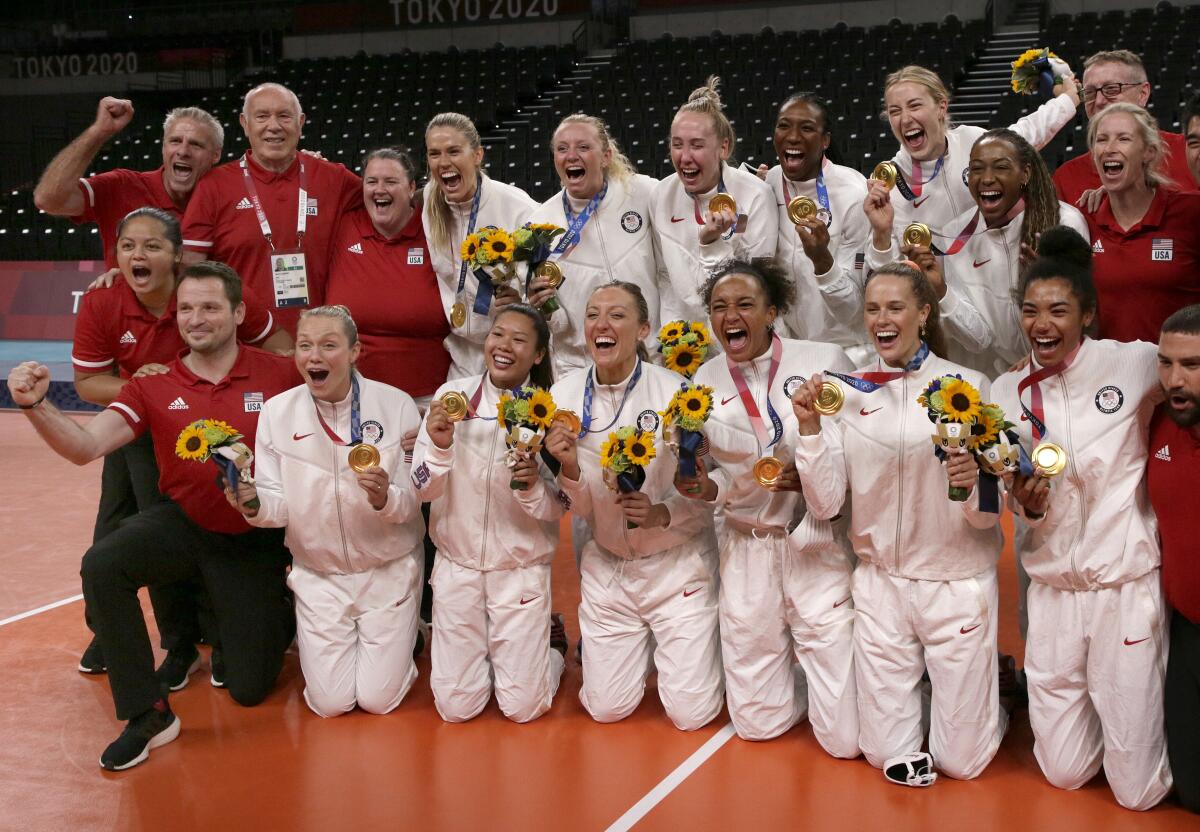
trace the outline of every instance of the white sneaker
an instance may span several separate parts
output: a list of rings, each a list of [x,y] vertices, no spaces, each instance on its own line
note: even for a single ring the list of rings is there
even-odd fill
[[[931,756],[924,752],[915,752],[887,760],[884,765],[883,772],[886,779],[897,784],[921,788],[931,786],[936,780],[938,775],[933,769],[933,761]]]

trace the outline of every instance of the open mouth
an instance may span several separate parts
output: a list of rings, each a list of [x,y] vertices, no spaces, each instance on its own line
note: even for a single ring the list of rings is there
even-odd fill
[[[311,381],[319,385],[323,383],[327,378],[329,374],[329,369],[319,369],[309,368],[306,371]]]
[[[914,128],[902,134],[905,145],[911,150],[916,150],[922,147],[926,138],[926,134],[924,130],[920,128]]]
[[[566,166],[564,170],[567,181],[571,183],[579,183],[583,181],[586,176],[586,167],[576,165]]]
[[[605,335],[595,337],[593,341],[593,346],[597,355],[605,355],[615,350],[617,343],[616,339]]]
[[[978,196],[981,207],[988,208],[995,208],[999,207],[1003,199],[1003,191],[992,189],[980,190]]]
[[[1033,339],[1034,350],[1040,355],[1052,355],[1059,347],[1062,343],[1062,338],[1054,336],[1035,336]]]
[[[1102,167],[1102,172],[1105,178],[1117,178],[1123,173],[1125,166],[1123,162],[1118,160],[1108,160],[1103,162]]]
[[[448,191],[454,191],[462,184],[462,176],[456,172],[448,172],[441,175],[441,181],[444,189]]]
[[[150,279],[152,273],[150,267],[143,265],[136,265],[131,268],[131,274],[134,279],[138,281],[145,281]]]
[[[392,198],[388,197],[377,197],[372,200],[372,204],[379,210],[385,210],[393,204]]]
[[[700,169],[694,166],[678,167],[678,174],[683,181],[686,189],[692,190],[698,185],[701,173]]]
[[[785,149],[782,155],[782,160],[785,165],[789,167],[798,167],[802,165],[806,157],[803,151],[791,149]]]
[[[1183,411],[1191,409],[1197,406],[1197,402],[1195,398],[1184,393],[1180,392],[1174,392],[1169,395],[1167,400],[1172,409],[1179,411]]]
[[[734,352],[739,351],[747,345],[748,341],[748,332],[743,328],[739,327],[735,327],[724,330],[725,339],[729,351]]]
[[[899,334],[897,329],[886,329],[884,330],[879,330],[874,333],[874,337],[879,348],[886,348],[891,346],[896,343]]]
[[[496,368],[501,370],[509,368],[516,362],[510,356],[497,352],[492,354],[492,361]]]
[[[180,178],[185,178],[193,174],[193,169],[190,165],[180,162],[174,162],[171,167],[173,173]]]

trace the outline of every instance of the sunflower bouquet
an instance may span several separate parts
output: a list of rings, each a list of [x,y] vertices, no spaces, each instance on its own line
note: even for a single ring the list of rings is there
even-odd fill
[[[704,441],[703,426],[711,414],[713,406],[713,391],[711,387],[684,382],[673,396],[666,410],[662,411],[664,436],[669,428],[673,427],[675,434],[674,446],[677,447],[680,474],[685,477],[693,477],[697,474],[696,462]]]
[[[659,333],[659,352],[663,355],[664,366],[690,379],[704,362],[709,351],[710,338],[704,323],[676,320],[668,323],[662,327]]]
[[[549,429],[556,411],[556,406],[549,392],[539,387],[525,386],[502,394],[497,406],[497,422],[505,432],[506,452],[506,465],[513,470],[521,459],[540,453],[545,434]],[[510,479],[510,489],[525,490],[528,486],[515,479]]]
[[[994,477],[1019,470],[1020,448],[1014,423],[1008,421],[1002,408],[992,403],[980,405],[980,414],[973,427],[968,446],[983,470]]]
[[[461,244],[460,256],[476,276],[480,283],[473,310],[479,314],[488,314],[496,287],[507,285],[517,273],[514,264],[515,244],[512,234],[491,225],[467,236]]]
[[[515,247],[514,260],[528,262],[528,281],[536,275],[546,277],[552,287],[556,288],[566,279],[557,263],[548,262],[552,244],[557,237],[565,233],[566,229],[551,223],[525,223],[522,227],[513,232],[512,236]],[[552,297],[540,306],[539,311],[548,316],[561,307],[557,299]]]
[[[1039,91],[1044,98],[1049,98],[1054,87],[1072,74],[1068,65],[1047,48],[1034,48],[1026,51],[1012,63],[1011,87],[1014,92],[1029,95]]]
[[[177,456],[181,459],[203,463],[211,460],[217,465],[220,472],[217,479],[218,486],[223,488],[226,482],[236,491],[235,482],[252,484],[251,468],[253,454],[248,446],[240,441],[244,436],[226,422],[213,419],[200,419],[184,427],[177,439],[175,450]],[[246,504],[251,509],[258,508],[259,502],[257,496]]]
[[[623,493],[631,493],[640,490],[646,479],[645,467],[657,456],[653,433],[641,431],[634,427],[626,426],[611,432],[601,447],[600,460],[605,482],[613,490]],[[635,528],[637,524],[627,520],[627,528]]]
[[[935,432],[932,438],[938,459],[944,461],[947,455],[969,447],[973,432],[981,416],[981,398],[978,390],[957,375],[947,375],[933,379],[917,399],[918,404],[926,409],[928,417],[935,426]],[[970,496],[967,489],[950,485],[948,491],[949,498],[954,501],[964,501]]]

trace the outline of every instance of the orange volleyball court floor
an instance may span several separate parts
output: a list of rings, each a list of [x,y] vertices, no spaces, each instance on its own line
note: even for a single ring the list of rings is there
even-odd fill
[[[356,712],[326,721],[307,711],[296,656],[290,654],[276,690],[261,707],[244,709],[210,686],[207,663],[171,701],[184,726],[179,740],[153,752],[149,763],[124,773],[104,773],[97,765],[100,750],[119,733],[105,677],[82,676],[74,667],[89,637],[83,622],[77,564],[90,539],[99,482],[99,463],[78,469],[49,452],[20,413],[0,412],[0,830],[607,830],[819,829],[824,830],[1057,830],[1168,832],[1200,829],[1200,819],[1170,802],[1142,815],[1117,807],[1101,776],[1076,793],[1057,790],[1043,780],[1034,759],[1027,717],[1021,710],[992,765],[972,783],[942,779],[925,791],[891,785],[863,761],[836,761],[823,753],[805,723],[770,743],[747,743],[735,737],[724,712],[706,729],[683,734],[668,723],[651,685],[638,712],[620,724],[593,724],[577,700],[581,670],[572,655],[552,711],[528,726],[508,723],[493,705],[467,724],[446,724],[437,716],[427,684],[428,654],[419,661],[421,678],[402,706],[385,717]],[[573,643],[577,636],[578,574],[567,542],[555,560],[555,608],[564,611]],[[1001,648],[1020,656],[1012,552],[1007,548],[1001,564]]]

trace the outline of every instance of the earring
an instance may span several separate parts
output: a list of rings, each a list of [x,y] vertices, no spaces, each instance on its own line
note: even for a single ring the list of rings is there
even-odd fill
[[[920,335],[923,340],[926,335],[926,323],[923,319],[920,324]]]

